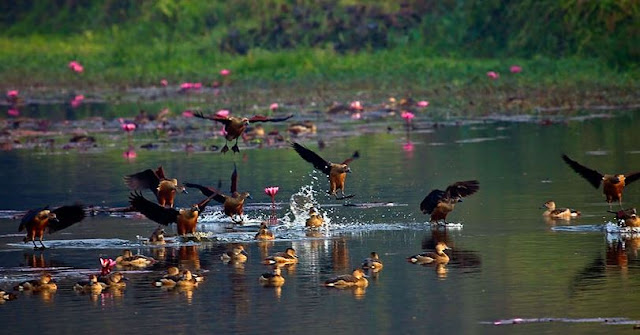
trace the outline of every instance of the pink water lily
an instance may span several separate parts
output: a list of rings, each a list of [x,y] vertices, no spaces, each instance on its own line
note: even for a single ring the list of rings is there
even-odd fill
[[[20,115],[20,113],[18,109],[16,108],[9,108],[7,112],[8,115],[11,116],[16,117]]]
[[[110,268],[116,265],[116,262],[112,259],[110,258],[106,259],[100,258],[101,267],[108,267]]]
[[[520,73],[522,71],[522,67],[517,65],[512,65],[510,68],[510,72],[513,73]]]
[[[278,103],[272,103],[269,107],[269,109],[273,111],[279,108],[279,107]]]
[[[231,71],[227,69],[223,69],[220,71],[220,75],[225,76],[227,76],[231,74]]]
[[[421,108],[425,108],[429,106],[429,103],[430,102],[422,100],[424,101],[420,101],[416,103],[417,106]]]
[[[489,77],[489,78],[494,80],[499,78],[499,74],[497,72],[493,71],[490,71],[486,73],[487,77]]]
[[[84,69],[82,65],[78,62],[74,60],[74,61],[69,62],[68,67],[73,71],[79,73],[83,72]]]
[[[11,99],[14,99],[18,97],[19,93],[19,91],[17,90],[10,90],[8,91],[7,92],[7,97]]]
[[[180,89],[184,91],[189,90],[193,88],[193,83],[187,82],[185,82],[180,85]]]
[[[401,113],[401,117],[407,121],[407,123],[411,122],[411,121],[415,116],[412,112],[408,111],[402,111]]]
[[[137,153],[135,151],[131,146],[129,149],[124,152],[123,153],[123,158],[124,158],[129,161],[134,159],[137,157]]]
[[[128,133],[130,133],[136,130],[137,126],[135,123],[122,119],[124,118],[119,118],[119,121],[121,125],[121,129]]]
[[[271,197],[271,203],[272,201],[271,210],[271,216],[269,220],[271,224],[273,224],[277,223],[277,218],[275,212],[275,196],[280,188],[277,186],[272,186],[270,187],[265,188],[265,193]]]
[[[80,106],[80,105],[84,99],[85,98],[84,95],[76,95],[72,101],[70,103],[72,107],[72,108],[76,108]]]
[[[406,152],[413,152],[414,148],[414,143],[412,141],[408,140],[403,145],[403,150]]]
[[[193,112],[189,110],[186,110],[182,112],[182,116],[188,118],[190,118],[194,116]]]
[[[363,110],[363,107],[360,101],[354,101],[350,103],[350,109],[355,110]]]
[[[277,186],[271,186],[273,187],[269,187],[265,188],[265,193],[271,197],[273,200],[279,189],[279,187]]]
[[[168,87],[168,81],[166,79],[162,79],[160,82],[162,86],[166,87],[167,85]]]
[[[198,90],[202,88],[202,83],[198,82],[197,83],[193,83],[192,86],[193,89]]]

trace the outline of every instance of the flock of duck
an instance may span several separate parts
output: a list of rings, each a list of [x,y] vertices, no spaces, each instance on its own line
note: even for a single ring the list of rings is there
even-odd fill
[[[222,205],[224,214],[228,216],[234,226],[243,224],[243,209],[246,199],[251,199],[250,192],[238,192],[238,173],[235,167],[231,175],[230,193],[225,194],[219,188],[190,183],[180,184],[176,179],[167,177],[162,167],[151,169],[125,176],[123,181],[131,190],[128,210],[139,212],[159,225],[148,241],[153,244],[165,244],[163,227],[176,222],[178,235],[185,237],[192,236],[196,233],[198,218],[212,199]],[[596,188],[602,187],[606,200],[610,205],[610,212],[615,213],[620,225],[631,227],[640,227],[635,208],[622,209],[622,195],[624,187],[640,178],[640,172],[625,174],[603,174],[587,167],[563,155],[562,159],[576,172]],[[21,219],[19,231],[26,230],[25,243],[31,241],[36,249],[44,249],[43,236],[45,231],[52,233],[66,228],[82,220],[85,216],[85,208],[80,205],[70,205],[52,209],[46,207],[29,210]],[[121,272],[112,272],[113,266],[127,266],[142,268],[155,264],[155,260],[148,256],[132,254],[128,249],[115,260],[101,260],[101,270],[99,274],[91,274],[89,280],[76,283],[73,288],[79,292],[96,293],[108,288],[122,289],[126,287],[126,279]],[[479,191],[479,182],[475,180],[455,181],[444,190],[434,189],[420,202],[420,210],[425,214],[430,214],[430,223],[446,223],[446,217],[462,199]],[[348,199],[356,195],[345,193],[346,174],[351,173],[350,164],[360,156],[358,150],[340,164],[331,162],[297,142],[290,142],[290,146],[299,156],[328,177],[329,185],[328,193],[337,200]],[[337,288],[356,287],[364,288],[368,285],[367,272],[379,272],[384,265],[375,251],[350,273],[325,280],[324,286]],[[223,117],[218,115],[208,116],[196,114],[200,118],[212,120],[224,124],[227,142],[236,140],[230,151],[239,152],[237,141],[251,122],[275,122],[287,120],[291,117],[271,118],[256,116],[249,118]],[[293,247],[288,249],[265,258],[262,263],[273,267],[271,271],[261,275],[257,281],[264,286],[281,287],[285,282],[280,266],[298,263],[299,259]],[[170,267],[165,275],[151,283],[155,286],[170,288],[178,287],[187,288],[196,287],[204,278],[187,270]],[[435,244],[435,250],[414,255],[407,258],[410,263],[423,264],[446,264],[451,258],[444,252],[450,248],[443,242]],[[23,282],[13,288],[18,291],[55,291],[57,287],[50,274],[44,274],[40,279]],[[187,187],[197,189],[204,195],[203,200],[187,208],[174,209],[174,199],[179,192],[186,192]],[[543,204],[545,217],[568,220],[579,215],[578,211],[565,208],[556,208],[555,202],[551,200]],[[221,261],[231,264],[242,264],[248,261],[248,255],[241,244],[234,244],[229,250],[221,255]],[[307,229],[316,229],[325,225],[323,217],[315,207],[311,207],[306,222]],[[255,236],[255,240],[273,240],[275,236],[267,222],[263,222]],[[10,300],[16,297],[15,293],[0,291],[0,300]],[[149,200],[143,196],[143,190],[150,190],[156,201]],[[620,211],[611,211],[611,205],[614,201],[620,204]],[[229,150],[226,143],[222,153]]]

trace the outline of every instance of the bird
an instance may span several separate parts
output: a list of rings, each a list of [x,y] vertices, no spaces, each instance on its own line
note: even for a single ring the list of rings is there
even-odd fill
[[[229,216],[234,224],[242,224],[243,220],[242,217],[243,213],[244,203],[247,198],[252,199],[252,198],[249,192],[243,192],[241,193],[237,192],[238,175],[236,167],[234,163],[234,169],[231,178],[231,188],[230,186],[231,195],[225,195],[215,188],[192,183],[185,183],[185,187],[195,188],[199,189],[205,196],[210,197],[223,205],[223,210],[226,215]],[[236,216],[239,217],[239,221],[234,220]]]
[[[471,180],[467,181],[459,181],[447,187],[445,191],[436,189],[431,191],[423,200],[420,205],[420,208],[423,214],[430,214],[430,222],[437,222],[443,220],[446,225],[446,216],[453,210],[456,203],[462,201],[462,198],[473,194],[479,190],[479,182],[476,180]]]
[[[83,220],[85,216],[84,208],[80,205],[71,205],[69,206],[62,206],[52,210],[47,207],[29,210],[22,218],[18,231],[22,231],[26,229],[26,235],[23,241],[25,242],[32,241],[34,245],[34,249],[45,249],[43,242],[43,237],[45,229],[50,234],[68,227]],[[35,241],[38,238],[42,247],[38,247]]]
[[[149,238],[149,244],[158,245],[162,245],[166,244],[166,242],[164,236],[165,232],[163,228],[159,226],[152,232],[152,233],[150,237]]]
[[[383,268],[383,264],[378,255],[377,252],[371,252],[370,257],[364,259],[362,265],[360,266],[364,269],[369,269],[373,271],[379,271]]]
[[[113,272],[103,276],[98,276],[98,281],[102,284],[104,288],[111,288],[122,289],[126,287],[126,282],[127,278],[120,272]]]
[[[628,209],[623,209],[615,212],[609,211],[610,212],[616,214],[616,218],[620,226],[627,227],[631,227],[633,228],[640,227],[640,219],[638,218],[636,208],[630,208]]]
[[[254,237],[255,240],[273,240],[275,237],[273,232],[269,230],[267,225],[266,222],[262,222],[260,226],[259,230]]]
[[[154,286],[161,287],[171,287],[175,286],[178,281],[179,279],[180,281],[180,271],[177,267],[173,266],[172,266],[167,269],[167,273],[161,278],[154,281]]]
[[[163,168],[160,165],[156,171],[149,169],[133,174],[125,176],[124,179],[125,183],[130,189],[135,190],[150,189],[155,195],[160,206],[165,207],[174,207],[174,201],[177,192],[187,193],[187,192],[184,186],[178,184],[177,179],[170,179],[166,178]]]
[[[278,287],[282,286],[285,282],[285,278],[281,275],[281,271],[280,267],[275,266],[272,272],[263,273],[259,278],[259,282],[262,286],[269,287]]]
[[[554,219],[561,219],[568,220],[572,218],[575,218],[581,215],[579,211],[567,208],[556,208],[556,203],[552,200],[546,202],[540,207],[543,209],[547,209],[543,212],[543,216],[548,217]]]
[[[13,290],[20,291],[31,291],[35,292],[42,291],[53,291],[57,290],[57,284],[53,280],[51,274],[43,274],[40,279],[36,280],[32,280],[23,282],[15,286]]]
[[[129,249],[125,249],[122,255],[117,257],[115,261],[117,265],[124,266],[141,267],[145,267],[155,263],[155,260],[151,257],[146,256],[142,255],[133,255]]]
[[[199,203],[193,204],[190,208],[177,210],[173,208],[164,207],[148,200],[139,192],[135,191],[130,194],[130,204],[132,208],[138,211],[150,219],[162,225],[166,226],[175,222],[177,225],[177,231],[179,235],[194,234],[196,231],[197,222],[199,214],[204,211],[212,196],[207,197]]]
[[[630,184],[640,178],[640,171],[626,174],[603,174],[595,170],[589,168],[571,159],[564,153],[561,158],[577,173],[589,182],[594,188],[598,189],[602,183],[603,189],[603,194],[605,195],[607,203],[609,203],[610,207],[612,202],[617,201],[622,209],[622,194],[625,186]]]
[[[181,278],[177,280],[176,285],[177,287],[186,288],[196,287],[198,285],[198,281],[192,274],[190,270],[184,270]]]
[[[271,264],[282,264],[280,265],[289,264],[294,264],[298,263],[298,256],[293,248],[288,248],[283,252],[279,252],[273,255],[266,257],[263,264],[273,265]]]
[[[244,263],[247,261],[248,255],[243,246],[238,244],[238,245],[233,246],[232,250],[226,252],[221,255],[221,260],[226,263]]]
[[[345,195],[344,191],[345,185],[346,174],[351,172],[349,165],[353,160],[360,157],[358,150],[354,152],[351,157],[339,164],[327,161],[311,150],[295,142],[291,142],[291,145],[301,158],[310,163],[317,169],[328,176],[330,184],[329,194],[336,197],[337,200],[347,199],[356,195]],[[338,198],[337,193],[339,189],[343,197]]]
[[[359,268],[353,270],[352,275],[342,275],[329,279],[325,281],[324,286],[331,287],[341,288],[354,287],[368,287],[368,280],[365,278],[366,276],[363,270]]]
[[[89,280],[81,281],[76,283],[73,287],[75,291],[86,293],[92,293],[97,294],[101,293],[106,286],[98,281],[98,279],[96,275],[93,274],[89,276]]]
[[[305,226],[309,228],[317,228],[322,226],[324,222],[323,218],[315,207],[311,207],[309,211],[309,218],[305,221]]]
[[[426,252],[408,257],[407,260],[412,263],[424,264],[433,263],[448,263],[450,259],[448,255],[443,251],[450,249],[444,242],[438,242],[435,247],[435,252]]]
[[[17,295],[13,293],[8,292],[1,289],[0,290],[0,304],[4,303],[5,301],[9,301],[17,299]]]
[[[229,141],[235,140],[235,144],[232,146],[231,150],[235,153],[239,152],[238,143],[238,138],[243,134],[250,122],[279,122],[287,120],[294,116],[292,114],[284,117],[274,118],[258,115],[249,118],[245,117],[239,118],[240,117],[218,115],[206,116],[199,112],[194,114],[195,117],[221,122],[224,126],[225,133],[225,144],[221,150],[223,154],[229,151],[228,142]]]

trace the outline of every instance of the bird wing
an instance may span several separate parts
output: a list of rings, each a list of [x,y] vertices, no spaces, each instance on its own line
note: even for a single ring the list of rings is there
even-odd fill
[[[163,225],[168,225],[173,222],[177,222],[177,218],[179,214],[178,210],[171,208],[166,208],[148,200],[142,196],[142,194],[138,192],[132,192],[129,197],[132,208],[138,211],[144,215],[151,220]]]
[[[567,155],[563,154],[562,159],[577,173],[588,181],[593,187],[597,189],[600,185],[603,177],[603,174],[595,170],[588,168],[569,158]]]
[[[207,116],[204,115],[200,112],[198,112],[194,114],[194,116],[199,118],[211,120],[223,123],[225,126],[229,124],[231,121],[232,120],[228,117],[218,116],[219,115]]]
[[[141,172],[129,175],[124,177],[125,184],[131,189],[136,190],[146,189],[150,189],[157,196],[157,189],[160,179],[156,173],[152,169],[148,169]],[[164,175],[161,166],[158,170]]]
[[[445,194],[450,198],[455,198],[459,197],[460,198],[468,196],[475,193],[479,190],[479,182],[476,180],[471,180],[467,181],[460,181],[453,184],[447,187]]]
[[[441,190],[435,189],[437,190],[432,190],[423,200],[420,205],[420,207],[421,211],[427,213],[431,214],[432,212],[438,204],[440,200],[444,197],[445,193],[446,192]]]
[[[166,177],[162,166],[159,166],[157,170],[155,172],[156,177],[160,180],[167,179]]]
[[[44,207],[35,209],[32,209],[26,212],[22,219],[18,229],[19,232],[24,230],[29,223],[36,217],[39,212],[43,210],[48,209],[48,206]]]
[[[256,115],[250,118],[249,117],[249,122],[281,122],[289,119],[293,117],[293,114],[283,117],[276,118],[272,117],[268,117],[260,115]]]
[[[354,160],[360,157],[359,151],[355,151],[352,155],[352,156],[347,159],[346,160],[341,163],[347,165],[348,165]]]
[[[186,187],[199,189],[204,196],[211,197],[216,201],[220,203],[224,203],[225,199],[223,195],[216,189],[212,187],[207,187],[202,185],[191,183],[185,183],[184,186]]]
[[[58,220],[57,221],[49,221],[48,228],[48,232],[51,233],[64,229],[76,223],[81,221],[85,218],[85,214],[84,209],[82,205],[73,205],[69,206],[62,206],[52,211],[56,216]]]
[[[238,175],[236,165],[234,162],[234,169],[231,176],[231,182],[230,193],[233,194],[236,192],[237,192],[237,185]]]
[[[301,157],[306,161],[312,164],[315,168],[324,173],[328,175],[330,174],[331,167],[331,163],[325,160],[314,152],[299,144],[295,142],[291,142],[291,145],[294,149],[299,155]]]
[[[633,182],[639,179],[640,179],[640,170],[639,172],[629,173],[630,174],[625,174],[625,185],[628,185]]]
[[[206,207],[210,201],[211,199],[215,199],[216,196],[220,196],[220,195],[216,193],[206,198],[197,204],[200,213],[204,212]],[[222,196],[222,202],[224,202],[224,198]],[[216,201],[218,201],[217,198]]]

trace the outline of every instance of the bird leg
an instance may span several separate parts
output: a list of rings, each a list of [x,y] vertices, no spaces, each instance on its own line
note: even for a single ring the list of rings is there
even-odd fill
[[[239,153],[238,142],[238,138],[236,138],[236,142],[235,143],[232,147],[231,150],[235,153]]]
[[[43,243],[42,236],[39,240],[39,241],[41,245],[42,246],[38,249],[42,250],[46,249],[45,245]],[[34,243],[35,245],[35,242]]]
[[[229,151],[228,142],[229,141],[225,140],[225,145],[222,147],[221,152],[224,154]]]

